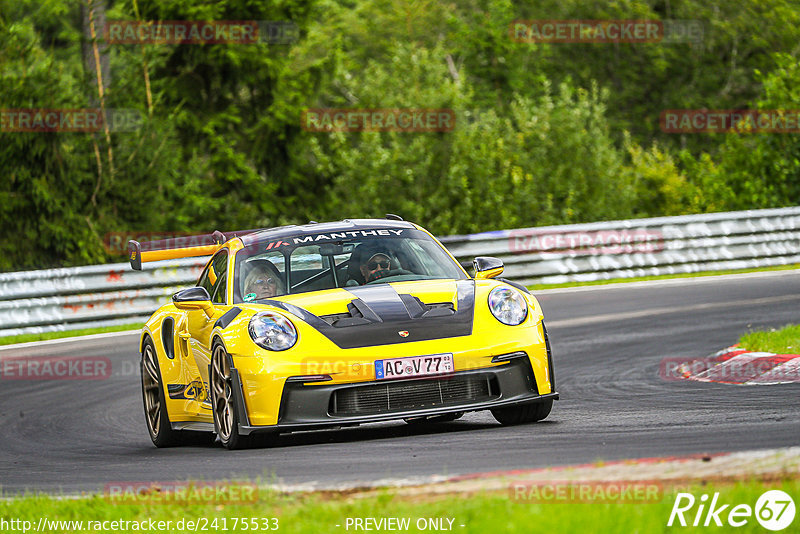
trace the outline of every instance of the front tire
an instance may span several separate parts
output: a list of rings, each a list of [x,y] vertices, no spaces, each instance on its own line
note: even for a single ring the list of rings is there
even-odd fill
[[[231,359],[222,343],[218,341],[213,345],[212,354],[210,384],[213,417],[216,432],[223,446],[230,450],[241,449],[259,446],[265,446],[271,442],[272,435],[260,434],[243,435],[238,432],[240,422],[237,409],[231,370]]]
[[[499,423],[505,426],[514,425],[539,421],[545,419],[551,411],[553,403],[553,399],[549,399],[540,402],[491,410],[493,416]]]

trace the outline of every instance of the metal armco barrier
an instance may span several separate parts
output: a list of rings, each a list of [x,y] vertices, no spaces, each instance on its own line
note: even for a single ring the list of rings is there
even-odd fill
[[[505,270],[502,276],[525,284],[570,282],[759,267],[800,263],[800,207],[606,222],[497,231],[440,238],[446,247],[467,267],[474,256],[497,256],[505,262]],[[142,322],[177,290],[195,284],[207,258],[191,258],[182,260],[145,264],[143,271],[133,271],[127,263],[0,274],[0,336],[63,330]]]
[[[505,262],[504,276],[524,284],[577,282],[771,266],[800,263],[800,207],[602,222],[595,223],[508,230],[442,238],[442,242],[464,265],[470,258],[478,255],[497,256]]]
[[[147,264],[142,271],[133,271],[128,263],[10,273],[0,273],[0,337],[12,335],[108,326],[144,322],[154,310],[169,300],[173,293],[196,282],[208,258],[188,258],[179,260]]]

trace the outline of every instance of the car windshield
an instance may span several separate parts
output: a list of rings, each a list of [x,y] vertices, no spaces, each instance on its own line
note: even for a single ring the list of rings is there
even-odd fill
[[[467,277],[464,271],[440,245],[424,232],[414,229],[402,228],[332,232],[265,239],[245,247],[237,253],[234,302],[249,302],[289,294],[337,288],[416,280],[441,279],[462,279]]]

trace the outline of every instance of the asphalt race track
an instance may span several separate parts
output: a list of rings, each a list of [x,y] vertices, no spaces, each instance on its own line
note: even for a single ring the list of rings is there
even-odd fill
[[[684,279],[665,283],[607,287],[589,290],[539,293],[554,350],[557,388],[561,395],[548,419],[542,423],[502,428],[488,412],[468,414],[459,421],[416,430],[401,421],[352,428],[281,435],[275,447],[231,452],[219,446],[155,449],[147,435],[142,408],[135,335],[49,344],[0,351],[0,359],[24,356],[100,356],[112,359],[113,374],[108,380],[38,381],[0,380],[0,485],[5,493],[31,489],[70,493],[82,490],[101,490],[107,482],[247,478],[290,483],[316,482],[320,486],[441,474],[448,475],[619,459],[773,448],[800,444],[800,384],[747,387],[660,379],[659,362],[666,357],[703,357],[735,342],[749,328],[777,327],[800,321],[800,275],[796,270],[731,277]]]

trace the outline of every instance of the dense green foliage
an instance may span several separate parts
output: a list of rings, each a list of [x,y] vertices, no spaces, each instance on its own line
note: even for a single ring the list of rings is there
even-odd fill
[[[83,33],[82,15],[89,5],[105,4],[109,20],[247,20],[294,21],[300,39],[290,44],[108,45],[109,77],[103,103],[108,108],[140,110],[145,120],[135,132],[41,133],[0,131],[0,219],[5,237],[0,243],[0,270],[83,264],[114,259],[101,245],[107,232],[198,232],[399,213],[440,235],[549,224],[794,205],[800,202],[800,142],[797,135],[737,133],[668,135],[658,129],[662,109],[795,109],[800,101],[800,70],[797,59],[800,30],[800,0],[738,0],[712,3],[695,0],[623,0],[606,4],[576,0],[465,0],[450,3],[431,0],[159,0],[0,0],[0,108],[95,108],[101,98],[83,53],[93,44]],[[516,19],[701,19],[705,29],[702,43],[656,44],[535,44],[514,42],[509,36],[509,24]],[[300,128],[303,109],[321,108],[449,108],[456,112],[456,127],[451,132],[310,132]]]

